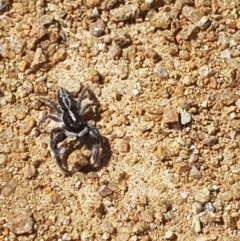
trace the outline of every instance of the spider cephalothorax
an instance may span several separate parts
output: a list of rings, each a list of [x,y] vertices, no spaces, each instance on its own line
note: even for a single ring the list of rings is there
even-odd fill
[[[84,87],[79,95],[78,100],[75,100],[66,89],[60,87],[57,93],[57,104],[43,97],[39,98],[39,101],[45,104],[55,112],[46,116],[39,122],[39,126],[43,122],[48,118],[54,121],[59,122],[63,125],[52,129],[50,135],[50,146],[53,153],[55,157],[57,163],[62,170],[68,174],[72,174],[65,166],[64,168],[61,158],[61,154],[57,144],[64,141],[66,138],[71,137],[75,138],[81,142],[90,142],[91,144],[92,156],[90,162],[93,167],[98,167],[100,164],[102,143],[102,139],[100,134],[98,130],[93,126],[85,120],[84,116],[91,106],[96,105],[96,102],[83,105],[82,102],[85,97],[86,92],[90,90]]]

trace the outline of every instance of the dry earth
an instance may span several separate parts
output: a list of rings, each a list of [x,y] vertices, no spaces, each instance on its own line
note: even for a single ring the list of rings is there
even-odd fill
[[[240,125],[240,0],[84,0],[39,0],[35,1],[15,0],[0,0],[0,141],[0,240],[7,241],[11,240],[28,241],[94,240],[145,241],[155,240],[234,241],[240,240],[240,167],[239,163]],[[103,153],[101,169],[78,172],[69,177],[62,173],[49,149],[49,132],[57,123],[50,121],[37,128],[37,124],[50,110],[38,101],[40,95],[55,101],[59,85],[77,95],[82,85],[88,85],[100,102],[99,114],[101,118],[96,124],[103,137],[107,138],[109,145]],[[90,153],[84,147],[70,154],[68,161],[69,169],[87,162],[81,152]]]

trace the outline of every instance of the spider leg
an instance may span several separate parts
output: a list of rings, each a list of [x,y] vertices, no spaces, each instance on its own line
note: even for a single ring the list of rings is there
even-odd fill
[[[42,118],[39,122],[37,126],[39,128],[45,120],[50,119],[57,122],[61,122],[61,118],[59,116],[52,114],[50,114]]]
[[[89,135],[93,138],[97,140],[100,140],[101,135],[100,134],[96,127],[88,123],[87,126],[88,124],[89,130]]]
[[[90,162],[93,166],[94,167],[99,167],[100,163],[101,157],[102,141],[101,136],[98,130],[93,126],[89,124],[88,125],[90,129],[89,134],[89,135],[92,139],[93,138],[95,143],[92,146],[92,156],[90,160]]]
[[[100,166],[101,154],[101,146],[102,146],[100,142],[95,144],[92,147],[92,157],[90,158],[90,162],[93,167],[98,167]]]
[[[81,108],[81,103],[82,101],[85,97],[85,95],[88,90],[89,89],[85,86],[83,87],[82,87],[81,91],[78,97],[77,105],[80,110]]]
[[[43,97],[41,97],[37,99],[39,100],[39,101],[46,105],[53,111],[58,112],[56,113],[61,113],[61,111],[55,103]]]
[[[71,173],[68,169],[64,167],[62,162],[60,153],[58,148],[58,144],[66,139],[67,137],[64,132],[64,129],[61,127],[57,127],[53,129],[50,134],[50,146],[55,158],[58,165],[67,175],[71,175]]]

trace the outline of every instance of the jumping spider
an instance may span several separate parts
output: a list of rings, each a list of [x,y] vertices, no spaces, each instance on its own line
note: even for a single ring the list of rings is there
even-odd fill
[[[91,142],[91,146],[92,156],[90,160],[90,164],[94,167],[99,167],[101,158],[102,140],[101,136],[98,130],[87,121],[84,116],[89,110],[91,106],[96,105],[96,102],[83,105],[82,101],[85,99],[86,92],[91,93],[89,89],[85,87],[82,89],[78,97],[78,100],[75,100],[65,88],[59,87],[57,94],[57,104],[43,97],[39,98],[39,101],[48,106],[51,110],[56,113],[46,115],[39,123],[38,126],[40,126],[46,119],[50,119],[57,122],[61,122],[62,126],[58,127],[52,129],[50,135],[50,146],[55,158],[58,165],[66,174],[70,175],[71,173],[67,168],[63,166],[61,157],[61,153],[57,145],[62,142],[69,137],[78,139],[76,140],[82,143],[87,142]]]

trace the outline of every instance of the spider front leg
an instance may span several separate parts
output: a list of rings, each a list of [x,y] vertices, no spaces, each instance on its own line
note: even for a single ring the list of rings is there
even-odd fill
[[[85,95],[88,90],[88,88],[84,86],[85,87],[82,87],[80,94],[79,93],[77,104],[79,108],[81,107],[81,103],[82,101],[85,97]]]
[[[64,131],[64,128],[60,127],[57,127],[53,129],[50,134],[50,146],[55,158],[58,165],[67,175],[71,175],[71,173],[68,169],[64,167],[61,158],[61,154],[58,147],[58,144],[66,139],[67,137]]]
[[[39,122],[37,126],[39,128],[45,120],[50,119],[57,122],[61,122],[61,120],[60,116],[59,116],[52,114],[50,114],[42,118]]]
[[[55,103],[45,98],[41,97],[40,99],[39,97],[39,101],[48,106],[51,110],[56,112],[56,114],[50,114],[42,118],[38,124],[37,128],[38,127],[40,127],[40,126],[46,119],[50,119],[57,122],[61,122],[61,118],[60,113],[61,115],[61,110],[59,109]]]
[[[60,114],[61,112],[61,111],[55,103],[43,97],[41,97],[37,99],[39,100],[39,101],[48,106],[51,110],[56,112]]]

